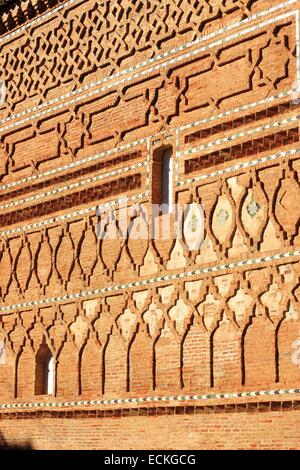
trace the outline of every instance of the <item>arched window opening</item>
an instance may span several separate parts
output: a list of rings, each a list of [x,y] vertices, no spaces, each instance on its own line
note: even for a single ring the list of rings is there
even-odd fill
[[[169,147],[164,147],[155,151],[153,158],[152,183],[152,203],[160,206],[160,211],[162,214],[171,213],[173,208],[173,150],[171,146],[167,146]]]
[[[45,343],[43,343],[40,348],[37,354],[36,359],[35,384],[35,395],[54,395],[54,359],[51,352]]]
[[[44,370],[44,393],[48,395],[53,395],[54,391],[54,359],[50,352],[50,355],[46,358]]]

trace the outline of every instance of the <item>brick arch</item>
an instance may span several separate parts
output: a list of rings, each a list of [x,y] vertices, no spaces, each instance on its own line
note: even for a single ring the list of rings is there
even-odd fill
[[[104,363],[105,365],[105,375],[104,390],[105,394],[113,395],[125,393],[128,389],[128,355],[127,346],[118,328],[114,327],[112,334],[109,337],[108,343],[106,347],[104,355],[105,359]]]
[[[6,399],[10,399],[14,398],[15,392],[15,369],[16,359],[14,355],[10,349],[6,345],[5,350],[5,364],[0,365],[0,400]]]
[[[172,327],[171,327],[167,337],[162,332],[155,345],[155,389],[160,392],[165,393],[171,393],[181,388],[181,340]]]
[[[245,385],[252,387],[273,386],[276,379],[276,374],[275,359],[276,355],[275,334],[275,328],[271,320],[264,316],[254,317],[246,332],[244,338],[244,351]]]
[[[22,350],[17,359],[16,368],[17,373],[16,376],[16,394],[17,398],[21,398],[32,397],[35,393],[35,354],[32,348],[27,344],[22,348]]]
[[[216,330],[213,336],[213,385],[223,390],[232,390],[239,387],[242,381],[241,347],[241,334],[237,325],[233,323],[233,321],[222,322]]]
[[[129,385],[130,391],[142,394],[150,392],[153,388],[154,359],[153,342],[148,332],[145,324],[140,324],[138,331],[131,345],[129,353]]]
[[[56,384],[57,396],[65,398],[71,398],[79,394],[79,375],[78,358],[78,354],[76,349],[73,343],[68,339],[64,344],[59,354],[57,363],[56,376]]]
[[[182,355],[182,376],[183,384],[186,389],[191,391],[206,390],[210,385],[210,335],[203,325],[200,319],[197,316],[194,321],[184,339],[182,347],[183,348]]]
[[[93,337],[89,337],[81,353],[80,358],[80,392],[83,397],[95,397],[101,395],[103,390],[103,355],[101,346]]]
[[[300,381],[300,353],[297,352],[300,350],[300,323],[299,319],[296,320],[286,319],[281,324],[278,330],[277,342],[278,346],[278,374],[280,383],[290,385],[292,386]]]

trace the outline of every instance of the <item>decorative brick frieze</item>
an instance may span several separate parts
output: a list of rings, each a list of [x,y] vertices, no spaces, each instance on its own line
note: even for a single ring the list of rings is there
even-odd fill
[[[67,3],[73,3],[77,0],[70,0],[66,2],[66,0],[57,0],[31,1],[29,5],[25,0],[5,0],[1,3],[0,16],[0,34],[2,35],[12,30],[21,26],[22,24],[27,23],[27,25],[21,29],[23,31],[27,28],[33,25],[39,21],[52,15],[57,12]],[[50,9],[60,4],[63,4],[61,6],[49,12]]]
[[[101,2],[96,10],[92,1],[86,2],[85,8],[73,1],[67,1],[51,13],[44,15],[47,20],[43,28],[43,17],[40,22],[40,36],[38,41],[34,33],[35,28],[28,28],[26,37],[30,39],[29,50],[35,51],[37,57],[47,54],[49,58],[46,64],[41,59],[34,65],[28,55],[24,54],[22,47],[22,36],[12,32],[15,39],[8,34],[9,43],[2,45],[2,59],[17,77],[19,71],[20,63],[24,63],[22,71],[26,78],[27,90],[23,89],[24,97],[14,80],[10,85],[8,101],[13,106],[33,96],[37,102],[49,94],[48,88],[60,88],[71,80],[79,86],[82,81],[91,82],[91,76],[108,75],[130,65],[133,73],[136,67],[136,57],[140,56],[153,63],[153,55],[160,56],[160,51],[174,50],[176,46],[182,49],[182,41],[193,43],[199,34],[210,37],[221,33],[217,23],[220,14],[227,24],[221,31],[227,32],[242,24],[246,24],[253,19],[257,19],[266,15],[266,11],[259,11],[266,2],[257,1],[249,2],[245,0],[241,6],[226,4],[218,1],[208,5],[194,4],[189,0],[174,0],[166,7],[156,0],[150,6],[138,0],[130,3],[124,0],[115,6],[107,0]],[[59,52],[62,43],[65,48],[70,48],[68,65],[63,65]],[[282,3],[278,2],[267,13],[275,12],[294,3],[294,0]],[[173,18],[172,25],[165,25],[164,20],[167,13]],[[85,41],[85,34],[89,30],[89,42]],[[124,28],[128,31],[125,37],[121,32]],[[33,78],[37,74],[37,82],[33,85]],[[137,15],[140,23],[133,21]],[[214,33],[210,32],[213,25]],[[106,21],[102,21],[105,14]],[[80,55],[73,52],[80,51]],[[60,15],[61,8],[64,13]]]
[[[4,227],[22,222],[28,219],[36,218],[63,210],[68,210],[71,208],[95,201],[99,201],[116,195],[135,190],[140,189],[141,185],[141,175],[137,173],[134,175],[125,177],[105,183],[100,186],[94,186],[83,191],[71,193],[63,196],[63,198],[52,199],[48,202],[44,201],[43,203],[34,205],[33,203],[29,208],[24,208],[20,211],[14,210],[15,211],[0,215],[0,224]],[[55,195],[58,191],[52,190],[49,195]],[[3,210],[8,208],[9,204],[0,208]],[[17,205],[16,201],[15,203],[12,203],[12,207]],[[47,194],[41,194],[45,198]]]
[[[133,152],[126,154],[122,155],[115,158],[107,159],[104,161],[87,167],[81,168],[78,170],[73,172],[69,172],[63,175],[55,177],[52,179],[48,179],[40,183],[31,184],[27,186],[13,191],[7,192],[4,194],[0,194],[0,201],[11,200],[15,198],[23,195],[27,193],[43,189],[55,184],[63,183],[72,179],[94,173],[100,170],[106,170],[124,163],[141,158],[142,154],[141,152]],[[28,182],[32,181],[30,177]],[[0,185],[0,190],[3,188]],[[15,183],[13,187],[17,186]],[[4,184],[4,189],[6,187]]]
[[[204,154],[203,156],[185,161],[185,172],[186,174],[223,164],[236,159],[251,156],[268,151],[294,143],[299,142],[299,128],[295,127],[287,130],[282,130],[274,134],[272,134],[256,139],[249,141],[245,141],[240,144],[234,145],[208,154]]]
[[[293,110],[299,108],[299,103],[296,101],[288,101],[279,105],[268,107],[257,112],[253,113],[247,114],[236,119],[226,121],[214,126],[206,128],[200,130],[189,134],[185,136],[184,141],[187,144],[194,143],[200,140],[206,139],[207,137],[211,137],[218,134],[221,134],[230,130],[234,130],[239,128],[250,124],[259,122],[261,120],[268,118],[272,118],[276,116],[281,115],[287,111]]]
[[[53,106],[53,100],[46,109],[39,112],[34,108],[30,109],[31,115],[1,127],[3,135],[3,153],[8,156],[3,159],[3,176],[12,166],[12,172],[16,174],[26,168],[22,154],[26,152],[33,136],[37,145],[42,148],[44,141],[51,139],[52,146],[43,148],[32,162],[26,162],[30,169],[32,165],[39,168],[46,160],[58,159],[58,154],[62,152],[73,157],[79,155],[84,140],[86,146],[103,146],[110,142],[114,145],[119,141],[130,139],[146,129],[152,129],[152,133],[163,126],[175,124],[181,114],[180,120],[191,120],[190,116],[210,113],[209,104],[202,100],[200,93],[189,92],[189,88],[193,89],[193,81],[197,75],[203,78],[206,73],[202,72],[203,53],[212,49],[214,55],[220,56],[219,63],[213,65],[225,74],[229,58],[225,57],[230,49],[234,61],[234,48],[238,46],[240,37],[249,38],[249,51],[253,46],[251,41],[256,41],[254,31],[261,31],[262,37],[271,33],[267,30],[274,21],[269,19],[259,24],[245,28],[233,35],[227,34],[225,38],[232,47],[222,49],[223,40],[212,42],[205,46],[177,56],[173,59],[165,59],[157,65],[152,65],[140,72],[133,73],[128,69],[129,79],[136,83],[128,84],[128,78],[119,79],[101,87],[91,84],[87,85],[92,91],[86,92],[82,91],[79,96],[67,99],[66,95],[59,98],[60,103]],[[254,81],[246,91],[244,81],[248,83],[249,76],[237,76],[237,88],[229,94],[224,89],[224,97],[219,97],[217,108],[225,111],[233,105],[236,97],[252,91],[257,86],[256,96],[258,100],[262,89],[268,87],[274,88],[267,94],[274,94],[285,91],[297,83],[299,55],[295,30],[298,12],[293,11],[275,17],[283,37],[287,33],[295,47],[288,49],[287,63],[277,64],[278,74],[274,79],[274,86],[267,78],[262,86]],[[187,73],[185,63],[188,58],[194,61],[199,72],[190,78]],[[260,57],[255,64],[249,63],[249,73],[261,70],[268,57]],[[163,109],[168,96],[176,97],[173,109]],[[134,120],[118,120],[125,109],[134,115]],[[49,115],[62,112],[60,129],[56,129],[57,119],[49,118]],[[168,70],[173,78],[167,83],[161,75],[160,70]],[[102,124],[109,116],[115,127],[104,128]],[[277,35],[269,44],[270,52],[277,39]],[[15,115],[5,119],[3,123],[19,117]],[[23,127],[28,125],[33,120],[33,127],[28,127],[25,133]],[[74,115],[71,109],[78,104],[80,105]],[[122,93],[113,91],[123,86],[125,87]],[[96,130],[102,125],[101,139]],[[288,77],[282,71],[289,67]],[[141,82],[145,92],[140,95]],[[287,49],[286,44],[282,42],[282,48]],[[246,64],[246,58],[240,60]],[[92,99],[93,105],[91,109],[90,103]],[[25,114],[23,110],[19,118]],[[224,54],[224,64],[221,58]],[[213,68],[209,73],[215,73]],[[9,131],[9,136],[4,137]],[[173,54],[177,55],[176,49]],[[208,41],[207,37],[202,39]]]

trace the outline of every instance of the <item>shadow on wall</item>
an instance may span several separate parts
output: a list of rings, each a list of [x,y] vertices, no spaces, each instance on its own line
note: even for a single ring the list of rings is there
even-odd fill
[[[11,450],[17,450],[15,451],[22,450],[33,450],[33,448],[30,442],[31,441],[26,442],[22,444],[18,445],[9,444],[6,440],[0,430],[0,451]]]

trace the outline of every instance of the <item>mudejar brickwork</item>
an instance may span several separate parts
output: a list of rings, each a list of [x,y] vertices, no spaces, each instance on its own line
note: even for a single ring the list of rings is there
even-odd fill
[[[0,110],[0,441],[19,446],[29,441],[34,449],[153,448],[176,449],[279,449],[300,448],[300,274],[299,193],[300,149],[300,59],[299,0],[48,0],[7,1],[0,11],[0,78],[6,91]],[[132,235],[145,227],[151,234],[156,223],[175,219],[175,210],[153,215],[152,202],[159,202],[164,192],[161,176],[166,152],[171,176],[170,196],[172,204],[187,207],[182,223],[183,237],[150,236],[139,239]],[[189,227],[203,228],[201,247],[188,250]],[[131,210],[125,237],[119,222],[126,206]],[[113,207],[116,221],[106,214]],[[152,215],[146,219],[141,206]]]

